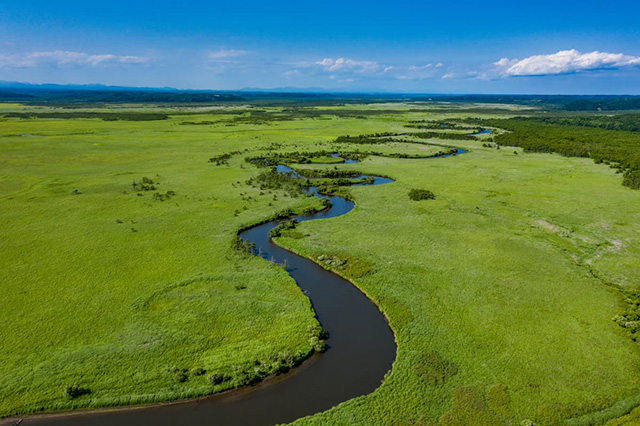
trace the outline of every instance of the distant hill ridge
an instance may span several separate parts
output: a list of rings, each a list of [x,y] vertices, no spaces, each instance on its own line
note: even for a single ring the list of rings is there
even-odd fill
[[[520,94],[494,95],[479,94],[473,95],[445,94],[370,93],[341,93],[318,89],[303,89],[287,88],[267,90],[254,88],[241,90],[220,91],[206,90],[183,90],[167,87],[158,88],[88,85],[36,84],[0,81],[0,102],[14,102],[19,101],[39,104],[122,103],[210,103],[233,102],[268,101],[310,102],[323,100],[331,102],[416,101],[482,103],[495,103],[533,105],[559,110],[582,111],[640,110],[640,96],[600,95],[524,95]]]

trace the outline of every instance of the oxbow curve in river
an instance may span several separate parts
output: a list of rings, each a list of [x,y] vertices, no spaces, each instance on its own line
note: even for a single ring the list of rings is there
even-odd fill
[[[342,402],[375,391],[395,360],[396,348],[393,334],[381,312],[368,298],[348,281],[309,260],[277,246],[267,234],[285,218],[254,226],[240,233],[240,237],[255,244],[257,253],[267,260],[286,265],[287,271],[309,298],[321,325],[328,332],[327,349],[323,354],[315,354],[301,365],[288,373],[270,378],[256,385],[193,400],[115,410],[67,412],[59,414],[30,416],[25,418],[21,425],[86,425],[97,426],[116,425],[121,426],[158,425],[229,425],[263,426],[290,422],[298,418],[326,410]],[[300,222],[338,217],[354,209],[354,203],[341,197],[319,194],[314,186],[307,191],[320,198],[327,198],[332,203],[328,209],[314,214],[294,217]],[[387,178],[373,177],[372,186],[394,182]],[[278,166],[278,172],[292,172],[287,166]],[[451,155],[467,152],[460,149]]]

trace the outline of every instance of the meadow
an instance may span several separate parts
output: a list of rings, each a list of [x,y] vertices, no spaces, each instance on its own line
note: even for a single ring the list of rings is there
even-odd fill
[[[157,402],[207,394],[247,384],[247,370],[259,364],[267,375],[284,361],[292,366],[310,354],[317,322],[308,300],[282,268],[235,251],[231,244],[238,230],[289,207],[295,211],[319,206],[318,200],[280,189],[261,189],[246,183],[262,171],[244,158],[314,152],[360,152],[363,161],[356,164],[321,164],[334,161],[324,154],[296,169],[356,170],[394,178],[392,185],[345,188],[357,208],[342,218],[298,224],[294,238],[280,235],[276,242],[307,257],[333,256],[362,260],[373,270],[351,280],[383,310],[397,338],[398,356],[391,372],[376,392],[348,401],[324,413],[298,420],[296,424],[431,425],[588,424],[631,424],[637,413],[622,417],[640,404],[640,355],[635,339],[640,263],[640,191],[623,186],[621,174],[588,158],[572,158],[496,145],[491,134],[472,139],[416,138],[415,122],[470,119],[493,120],[531,114],[532,110],[513,106],[411,104],[407,103],[301,108],[263,107],[254,115],[251,107],[181,108],[110,108],[118,112],[168,116],[157,120],[104,119],[95,109],[73,109],[83,116],[19,115],[25,108],[12,104],[0,109],[0,135],[0,219],[3,223],[0,256],[3,307],[0,319],[0,417],[47,410]],[[340,137],[381,133],[410,134],[382,143],[352,143]],[[448,158],[393,158],[394,154],[427,157],[449,146],[464,148],[470,153]],[[435,199],[414,201],[408,195],[413,188],[433,191]],[[71,399],[63,394],[70,388],[83,390]],[[467,130],[441,130],[463,136]]]

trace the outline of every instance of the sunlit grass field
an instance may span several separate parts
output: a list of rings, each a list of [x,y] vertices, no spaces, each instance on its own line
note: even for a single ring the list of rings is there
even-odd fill
[[[357,204],[356,210],[339,221],[309,222],[298,226],[298,232],[309,236],[302,239],[279,238],[282,244],[313,258],[323,254],[354,257],[375,264],[377,273],[356,279],[359,286],[377,301],[388,317],[399,341],[399,355],[392,374],[376,393],[349,402],[327,413],[303,421],[299,424],[429,424],[439,418],[442,425],[505,424],[532,418],[537,424],[563,424],[564,420],[606,408],[621,400],[626,400],[617,410],[627,410],[640,402],[637,346],[612,319],[619,309],[619,297],[608,282],[624,285],[623,276],[631,283],[638,273],[638,255],[640,194],[621,186],[619,175],[588,160],[568,159],[556,155],[524,154],[519,150],[483,148],[480,143],[460,143],[472,152],[453,158],[422,160],[370,158],[360,164],[341,166],[373,173],[383,173],[396,179],[394,184],[371,188],[351,188]],[[428,188],[436,194],[436,201],[411,202],[407,195],[410,188]],[[443,381],[433,382],[433,374],[444,366],[430,352],[455,365],[456,373]],[[591,424],[591,417],[584,417],[574,424]],[[603,279],[593,278],[590,267]],[[624,413],[612,409],[608,416]]]
[[[309,327],[316,324],[309,302],[281,267],[235,253],[229,244],[238,229],[288,207],[300,210],[318,202],[310,197],[293,198],[280,191],[261,191],[243,183],[260,172],[243,157],[276,152],[352,150],[429,155],[443,148],[439,146],[397,143],[374,145],[334,144],[338,135],[412,131],[404,125],[414,120],[469,116],[455,106],[428,108],[418,105],[375,104],[338,107],[362,111],[383,111],[362,117],[323,117],[253,123],[220,113],[191,115],[185,109],[165,120],[148,122],[40,119],[8,119],[0,122],[0,278],[3,306],[0,317],[0,416],[41,410],[161,401],[200,395],[234,386],[234,380],[214,385],[206,379],[212,373],[235,374],[238,369],[283,353],[303,357],[310,353]],[[384,186],[349,188],[357,209],[341,219],[299,224],[300,238],[280,238],[277,242],[307,256],[331,254],[368,261],[376,271],[353,281],[379,305],[391,324],[400,348],[392,372],[375,393],[345,403],[325,413],[300,420],[299,424],[495,425],[518,424],[527,418],[540,425],[601,423],[624,414],[640,403],[640,354],[636,344],[612,318],[624,308],[618,287],[635,290],[640,272],[640,192],[623,187],[613,170],[590,160],[483,147],[481,141],[433,141],[469,149],[469,153],[450,158],[404,159],[370,156],[358,164],[307,165],[303,167],[350,169],[393,177],[397,182]],[[407,195],[412,187],[434,191],[436,200],[412,202]],[[64,399],[63,390],[73,383],[92,392],[74,400]],[[132,187],[144,177],[154,180],[155,190],[142,192]],[[229,164],[215,165],[208,158],[234,152]],[[162,202],[152,194],[175,192]],[[526,112],[510,106],[502,115]],[[186,380],[176,380],[176,371],[187,371]],[[212,124],[186,125],[181,123],[204,121]]]

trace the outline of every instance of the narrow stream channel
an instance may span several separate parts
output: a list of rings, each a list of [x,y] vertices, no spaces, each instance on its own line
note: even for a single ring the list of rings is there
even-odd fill
[[[315,355],[288,373],[270,378],[256,385],[198,399],[158,405],[89,412],[68,412],[57,414],[25,417],[22,425],[89,425],[93,426],[186,425],[265,426],[290,422],[298,418],[324,411],[344,401],[370,393],[380,386],[382,380],[391,367],[396,355],[394,336],[383,315],[369,299],[349,282],[309,260],[277,246],[268,236],[268,232],[283,220],[276,220],[249,229],[241,233],[239,237],[254,243],[264,259],[282,264],[286,261],[288,272],[311,301],[319,321],[329,335],[326,352]],[[354,208],[354,203],[341,197],[320,195],[314,186],[307,190],[316,197],[329,199],[332,207],[321,212],[295,217],[299,222],[337,217],[346,214]],[[372,186],[394,182],[388,178],[374,177]],[[282,173],[291,172],[286,166],[278,166],[277,170]],[[466,152],[460,149],[455,154]]]

